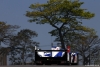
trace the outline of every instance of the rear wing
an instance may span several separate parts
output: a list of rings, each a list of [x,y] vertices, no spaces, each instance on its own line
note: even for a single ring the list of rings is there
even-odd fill
[[[57,46],[55,47],[52,46],[51,50],[66,50],[64,51],[70,52],[70,46],[67,46],[66,49],[60,49],[62,48]],[[42,50],[36,46],[35,45],[35,50]]]

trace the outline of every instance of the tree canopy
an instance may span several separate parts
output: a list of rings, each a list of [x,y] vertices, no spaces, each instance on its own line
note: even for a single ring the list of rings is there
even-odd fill
[[[50,34],[56,36],[55,32],[56,33],[57,31],[58,35],[58,36],[60,40],[62,47],[63,48],[65,49],[64,41],[64,37],[63,35],[67,33],[69,31],[73,31],[77,30],[88,31],[88,28],[84,26],[82,26],[82,20],[85,19],[92,19],[90,18],[94,17],[94,13],[92,13],[88,11],[85,9],[81,8],[81,4],[82,6],[84,3],[85,2],[81,2],[78,0],[72,1],[74,0],[48,0],[50,1],[46,1],[48,2],[44,4],[37,3],[35,4],[31,4],[29,8],[33,10],[31,11],[27,11],[26,16],[30,18],[29,22],[34,22],[38,24],[46,24],[46,23],[50,25],[55,28],[54,30],[50,31]]]
[[[33,40],[33,38],[38,36],[38,34],[36,32],[29,29],[22,29],[24,30],[20,30],[17,34],[17,35],[12,38],[10,44],[11,47],[14,47],[10,49],[12,49],[12,51],[10,53],[11,56],[10,61],[12,61],[12,64],[19,64],[17,63],[25,64],[27,62],[27,58],[28,60],[31,56],[32,61],[34,59],[34,55],[35,47],[34,48],[35,44],[37,47],[39,44],[39,43]],[[19,55],[17,57],[14,55]],[[13,57],[13,58],[12,59],[12,57]]]
[[[21,27],[17,25],[12,25],[5,23],[7,22],[1,22],[0,20],[0,46],[2,41],[4,44],[8,44],[8,40],[9,40],[11,36],[13,36],[15,31],[19,28]]]
[[[8,55],[9,53],[9,59],[11,63],[11,64],[15,64],[22,63],[20,64],[24,63],[22,64],[26,63],[27,59],[28,59],[33,62],[32,60],[34,60],[34,54],[35,46],[34,48],[35,44],[37,47],[39,44],[39,42],[34,41],[33,37],[34,38],[38,36],[39,35],[35,32],[37,31],[33,31],[29,29],[23,29],[18,32],[17,31],[20,27],[21,26],[8,24],[5,22],[0,22],[0,55]],[[5,44],[6,46],[7,44],[7,47],[3,47],[3,45],[1,45],[1,42]],[[0,60],[1,62],[2,60],[3,59]],[[18,55],[20,56],[15,56]],[[29,59],[30,58],[32,59]]]

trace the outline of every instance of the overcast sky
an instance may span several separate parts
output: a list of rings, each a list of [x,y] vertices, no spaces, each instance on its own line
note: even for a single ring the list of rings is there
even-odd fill
[[[9,24],[14,25],[18,25],[22,27],[19,29],[26,29],[26,28],[36,31],[38,33],[38,37],[34,39],[39,42],[40,42],[41,48],[44,49],[49,49],[50,47],[51,42],[51,38],[50,34],[47,33],[53,29],[50,25],[37,25],[34,23],[29,23],[28,20],[29,18],[25,16],[26,11],[29,11],[30,10],[29,7],[32,3],[38,3],[36,2],[42,3],[46,3],[47,0],[0,0],[0,21],[3,21],[8,23]],[[95,17],[89,20],[83,20],[83,24],[89,27],[94,28],[97,32],[97,33],[100,37],[100,28],[99,30],[100,22],[100,8],[99,10],[100,6],[100,0],[79,0],[84,2],[83,6],[82,4],[82,8],[86,8],[87,9],[91,12],[95,13]],[[53,37],[52,40],[54,39]],[[46,45],[48,46],[43,46]]]

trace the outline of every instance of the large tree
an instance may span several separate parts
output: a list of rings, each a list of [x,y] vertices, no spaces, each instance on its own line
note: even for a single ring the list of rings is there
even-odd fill
[[[48,0],[50,1],[46,1],[48,2],[44,4],[35,3],[37,4],[31,4],[29,8],[33,10],[31,11],[27,11],[26,16],[32,19],[28,20],[31,22],[34,22],[38,24],[48,24],[55,28],[55,29],[50,32],[52,34],[50,35],[55,35],[55,32],[58,32],[58,35],[63,49],[64,48],[65,50],[64,37],[63,35],[70,30],[71,30],[71,31],[75,29],[76,26],[79,26],[78,30],[82,27],[81,24],[82,24],[81,20],[84,19],[90,19],[95,16],[94,15],[94,14],[90,12],[85,9],[81,8],[81,5],[85,3],[78,1],[80,0],[73,0],[75,1],[71,0]],[[62,32],[63,29],[65,32]],[[65,29],[66,27],[66,31]]]

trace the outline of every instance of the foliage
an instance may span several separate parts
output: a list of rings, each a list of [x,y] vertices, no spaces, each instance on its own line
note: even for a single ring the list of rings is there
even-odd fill
[[[64,38],[63,40],[64,36],[63,35],[67,32],[71,30],[80,30],[82,27],[83,32],[85,30],[87,30],[87,28],[82,26],[81,24],[82,24],[81,20],[84,19],[90,19],[95,16],[94,15],[94,14],[90,12],[85,9],[80,8],[82,4],[84,4],[83,2],[79,2],[78,0],[73,1],[71,0],[48,0],[50,1],[46,1],[48,2],[44,4],[35,3],[37,4],[31,4],[29,8],[33,10],[31,11],[27,11],[26,16],[30,18],[29,22],[30,20],[30,22],[34,22],[38,24],[46,24],[46,23],[50,25],[55,28],[55,29],[50,32],[50,34],[55,36],[59,37],[60,41],[62,45],[62,48],[65,48],[64,43]],[[54,34],[57,33],[58,33],[58,35]]]
[[[73,47],[72,50],[75,51],[80,52],[78,53],[82,56],[83,64],[84,65],[85,65],[92,61],[92,58],[96,58],[95,57],[97,56],[99,48],[100,48],[99,43],[100,45],[100,38],[95,34],[93,33],[97,33],[95,31],[91,30],[91,32],[87,34],[85,34],[82,32],[80,33],[82,33],[79,39],[74,40],[76,39],[74,39],[73,43],[71,43]],[[90,59],[90,56],[93,57],[91,58]],[[82,34],[83,34],[83,35],[82,36]]]
[[[13,37],[11,41],[11,45],[10,46],[13,46],[14,49],[13,49],[13,51],[11,52],[11,56],[13,56],[13,54],[14,54],[14,57],[12,58],[12,57],[10,58],[10,61],[15,61],[14,64],[18,64],[18,63],[25,64],[27,62],[27,59],[32,58],[30,60],[33,59],[34,56],[34,49],[35,47],[34,47],[36,45],[38,46],[39,43],[35,41],[33,41],[33,39],[34,37],[37,37],[37,33],[34,31],[27,29],[20,30],[20,32],[17,33],[17,36]],[[14,54],[14,53],[16,53],[16,54]],[[15,52],[13,53],[13,52]],[[17,55],[15,56],[15,55]],[[16,57],[17,56],[17,57]]]
[[[15,31],[20,27],[17,25],[11,25],[4,22],[0,22],[0,46],[2,41],[4,44],[9,44],[9,41],[10,37],[14,35],[14,31]]]
[[[8,55],[9,51],[10,51],[12,50],[8,47],[3,47],[1,43],[3,43],[8,46],[9,46],[11,37],[12,37],[16,34],[14,32],[19,28],[21,27],[17,25],[12,25],[8,24],[5,22],[0,21],[0,55]]]
[[[33,59],[34,59],[34,48],[35,44],[37,47],[39,43],[35,41],[33,41],[33,38],[38,36],[38,34],[36,32],[29,29],[24,29],[19,31],[21,32],[16,33],[18,34],[14,33],[18,28],[21,28],[17,25],[11,25],[4,22],[0,22],[0,46],[1,46],[1,42],[2,42],[8,46],[9,47],[5,47],[4,49],[4,47],[0,47],[0,54],[7,54],[5,55],[9,54],[10,56],[9,61],[10,59],[11,64],[15,64],[18,63],[16,64],[20,63],[24,63],[22,64],[26,63],[27,59],[30,58],[31,58],[30,61]]]

